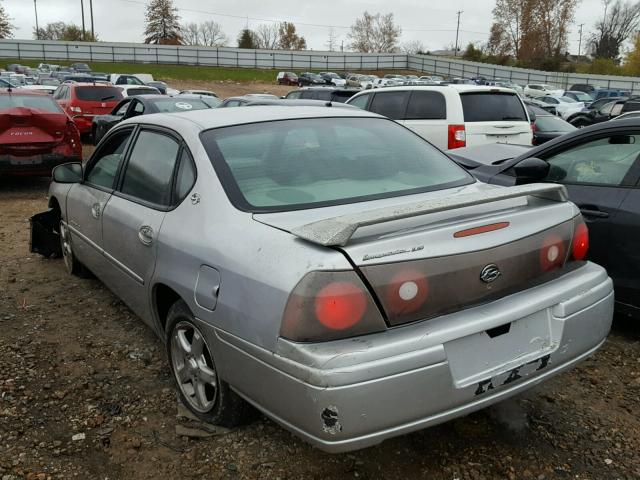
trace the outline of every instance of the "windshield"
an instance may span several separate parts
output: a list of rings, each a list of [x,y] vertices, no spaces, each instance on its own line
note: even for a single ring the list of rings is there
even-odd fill
[[[159,112],[163,112],[167,113],[172,112],[180,112],[194,110],[198,110],[210,108],[208,104],[199,99],[179,98],[168,98],[166,99],[153,100],[153,103],[157,108]]]
[[[230,199],[238,208],[251,211],[282,211],[331,205],[412,194],[474,183],[470,176],[438,150],[410,131],[388,119],[376,118],[320,118],[277,121],[229,127],[205,131],[201,135],[201,139]]]
[[[116,87],[87,86],[85,87],[77,87],[75,90],[75,94],[78,100],[85,101],[105,102],[106,101],[118,101],[124,98],[120,89]]]
[[[478,93],[464,93],[460,95],[462,102],[465,122],[484,122],[507,121],[528,121],[524,107],[516,93],[510,93],[480,92]]]
[[[63,112],[55,101],[49,95],[40,95],[36,94],[30,95],[19,95],[14,94],[10,95],[0,95],[0,111],[20,107],[29,108],[49,113],[63,113]]]

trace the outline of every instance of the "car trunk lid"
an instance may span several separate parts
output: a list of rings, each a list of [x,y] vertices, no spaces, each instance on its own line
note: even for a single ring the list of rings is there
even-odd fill
[[[46,112],[25,107],[17,107],[0,111],[0,148],[5,154],[20,155],[31,155],[46,152],[60,143],[64,138],[68,117],[63,113]]]
[[[354,215],[367,220],[347,237],[341,236],[340,223],[349,224],[352,214],[321,218],[302,226],[296,223],[304,218],[297,212],[255,215],[256,220],[292,233],[309,241],[342,251],[365,280],[378,301],[389,325],[397,325],[441,315],[521,290],[524,285],[543,282],[564,266],[569,254],[574,225],[573,218],[577,212],[572,204],[562,201],[567,198],[563,187],[553,185],[507,188],[475,185],[458,189],[459,196],[450,190],[427,194],[428,201],[419,203],[422,210],[406,213],[416,208],[417,202],[408,202],[378,209],[397,214],[397,218],[379,222],[370,219],[383,216],[375,210]],[[307,223],[312,217],[320,218],[319,211],[307,216]]]

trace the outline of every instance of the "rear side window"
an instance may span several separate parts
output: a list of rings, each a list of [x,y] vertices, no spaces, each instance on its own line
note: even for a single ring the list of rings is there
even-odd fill
[[[171,184],[179,147],[178,142],[170,136],[151,131],[142,131],[139,135],[133,148],[127,165],[121,191],[126,194],[156,205],[169,205],[171,198]]]
[[[362,109],[365,109],[371,96],[370,94],[365,94],[355,97],[351,102],[350,100],[349,104]]]
[[[85,101],[94,101],[99,102],[119,100],[124,99],[120,89],[113,87],[101,87],[87,86],[85,87],[77,87],[75,90],[75,94],[78,100]]]
[[[528,121],[524,106],[516,94],[508,93],[480,92],[478,93],[465,93],[460,95],[463,108],[465,122],[485,122],[508,121]]]
[[[297,99],[301,98],[302,92],[303,91],[292,91],[287,94],[285,98],[288,99]]]
[[[369,110],[392,119],[396,120],[404,118],[405,110],[405,105],[409,92],[403,91],[392,92],[376,93],[371,103]]]
[[[408,102],[405,119],[423,119],[427,120],[446,119],[446,102],[444,97],[440,92],[426,91],[413,91]]]

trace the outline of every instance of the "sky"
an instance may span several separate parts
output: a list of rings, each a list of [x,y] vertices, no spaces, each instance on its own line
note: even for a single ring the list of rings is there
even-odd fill
[[[296,24],[298,32],[306,38],[308,47],[314,50],[328,50],[327,43],[332,25],[338,46],[343,42],[347,50],[349,26],[366,10],[372,13],[393,13],[396,21],[403,29],[400,44],[420,40],[427,50],[439,50],[455,43],[457,12],[461,10],[459,44],[463,48],[470,42],[486,43],[491,23],[494,0],[452,0],[443,2],[431,0],[297,0],[235,0],[223,2],[212,0],[173,0],[183,23],[214,20],[221,24],[229,39],[228,46],[236,46],[237,33],[248,24],[250,29],[268,21],[289,21]],[[145,0],[93,0],[94,26],[99,39],[108,42],[143,42]],[[59,21],[82,24],[81,0],[36,0],[39,25]],[[603,13],[602,0],[582,0],[576,12],[575,23],[570,27],[569,48],[570,53],[578,53],[579,24],[584,24],[582,50],[597,20]],[[14,38],[30,39],[35,22],[34,0],[0,0],[16,27]],[[86,26],[90,29],[89,0],[84,0]]]

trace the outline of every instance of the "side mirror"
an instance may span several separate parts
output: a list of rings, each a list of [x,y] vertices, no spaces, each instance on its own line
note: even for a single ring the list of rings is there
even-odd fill
[[[516,184],[521,185],[529,183],[532,183],[546,179],[550,169],[550,164],[543,160],[535,157],[531,157],[523,160],[514,166],[514,172],[516,176]]]
[[[60,165],[54,168],[52,174],[54,181],[58,183],[78,183],[82,181],[83,172],[83,168],[81,163],[77,162],[73,162]]]

